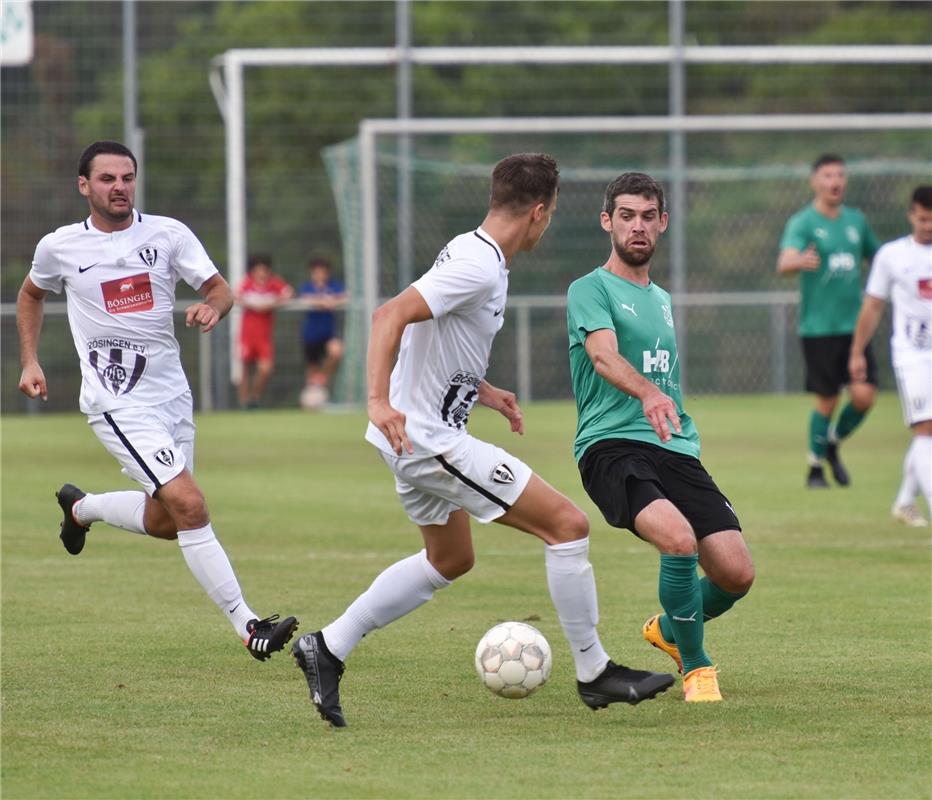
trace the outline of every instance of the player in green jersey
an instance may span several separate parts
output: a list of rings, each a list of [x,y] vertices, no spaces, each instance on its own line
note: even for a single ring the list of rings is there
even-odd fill
[[[612,250],[607,262],[574,282],[569,288],[567,310],[570,367],[578,417],[574,450],[585,489],[611,526],[627,528],[660,552],[659,599],[665,613],[652,616],[643,627],[643,638],[672,657],[683,674],[686,702],[721,701],[716,669],[704,648],[704,623],[724,613],[750,590],[755,570],[734,510],[699,461],[700,443],[695,425],[683,409],[676,339],[670,295],[650,280],[649,271],[656,243],[668,224],[662,187],[646,173],[622,174],[607,187],[600,217],[602,228],[610,235]],[[706,576],[700,578],[696,567],[701,565]]]
[[[810,419],[807,487],[828,488],[822,467],[823,458],[829,464],[835,481],[843,487],[851,482],[838,453],[839,444],[855,430],[874,403],[877,381],[876,364],[869,348],[865,353],[867,364],[867,381],[851,382],[848,370],[848,355],[861,301],[861,270],[865,261],[869,263],[879,248],[879,243],[862,212],[843,204],[846,181],[845,163],[840,156],[825,153],[814,162],[810,179],[814,200],[788,220],[781,239],[777,270],[780,275],[798,274],[800,282],[799,330],[806,367],[805,389],[817,396]],[[843,385],[848,387],[849,399],[833,425],[832,420]]]

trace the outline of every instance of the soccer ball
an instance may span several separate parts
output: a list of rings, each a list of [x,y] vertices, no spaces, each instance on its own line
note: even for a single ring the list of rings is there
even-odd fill
[[[320,410],[327,402],[329,398],[329,394],[326,388],[322,386],[310,385],[303,389],[300,396],[300,405],[304,410],[313,411]]]
[[[552,652],[549,644],[541,632],[532,626],[521,622],[509,621],[494,626],[479,641],[475,655],[475,666],[480,679],[489,690],[502,697],[513,699],[524,698],[543,685],[550,676],[552,665]]]

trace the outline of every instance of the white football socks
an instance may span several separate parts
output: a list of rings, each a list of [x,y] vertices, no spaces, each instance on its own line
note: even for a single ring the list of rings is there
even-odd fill
[[[930,512],[932,512],[932,436],[914,436],[909,450],[913,475],[918,483],[920,489],[925,497]]]
[[[426,549],[393,564],[376,577],[368,589],[355,600],[341,616],[322,630],[324,640],[332,654],[344,662],[352,650],[367,633],[384,626],[409,613],[430,600],[435,591],[450,585],[451,581],[439,573],[427,559]]]
[[[590,682],[603,672],[609,660],[608,656],[602,645],[595,627],[598,622],[598,608],[596,588],[592,567],[588,559],[589,541],[587,537],[582,539],[555,545],[545,545],[545,557],[548,585],[551,597],[574,658],[577,680],[584,682]]]
[[[210,523],[198,529],[178,531],[178,543],[189,569],[208,595],[223,612],[242,640],[248,639],[249,634],[246,628],[246,623],[257,617],[245,602],[238,582],[228,557],[216,537]]]
[[[895,500],[895,507],[914,505],[919,489],[918,481],[914,470],[912,464],[914,449],[913,445],[915,440],[913,440],[908,448],[904,457],[902,471],[902,479]]]
[[[73,506],[73,515],[81,525],[88,526],[98,521],[136,533],[146,534],[143,521],[147,495],[140,491],[116,491],[99,494],[87,494]]]

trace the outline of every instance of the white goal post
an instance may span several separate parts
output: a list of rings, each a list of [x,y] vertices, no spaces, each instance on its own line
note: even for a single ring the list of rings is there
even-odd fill
[[[573,64],[668,64],[671,74],[669,127],[653,128],[673,132],[699,129],[690,127],[715,118],[696,118],[675,114],[685,107],[685,82],[681,72],[685,64],[881,64],[928,63],[929,49],[925,45],[699,46],[682,45],[671,21],[671,46],[485,47],[296,48],[230,49],[213,60],[210,71],[210,85],[224,121],[226,143],[227,259],[229,281],[235,284],[244,276],[247,250],[247,190],[244,84],[246,67],[359,67],[412,65]],[[848,123],[866,127],[881,126],[932,129],[932,115],[855,115]],[[750,129],[735,126],[760,125],[759,130],[767,130],[767,117],[718,117],[723,130]],[[638,125],[658,125],[661,118],[627,117],[622,119],[629,130]],[[236,359],[232,357],[239,316],[237,308],[231,316],[231,369],[235,369]],[[844,126],[846,114],[820,118],[829,126]],[[675,261],[682,261],[681,248],[674,233],[671,241]],[[483,124],[482,120],[449,120],[443,124]],[[606,118],[598,124],[619,124],[619,118]],[[780,117],[785,125],[800,117]],[[676,192],[673,186],[672,207],[676,211]],[[675,155],[670,164],[677,173]],[[773,124],[781,124],[776,116],[771,118]]]

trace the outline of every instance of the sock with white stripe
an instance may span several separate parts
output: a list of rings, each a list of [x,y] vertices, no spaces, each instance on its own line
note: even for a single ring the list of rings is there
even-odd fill
[[[341,616],[322,630],[324,639],[331,653],[343,661],[364,636],[375,629],[380,628],[409,613],[430,600],[436,590],[449,586],[451,582],[436,570],[427,558],[426,549],[416,554],[393,564],[376,577],[368,589],[355,600]]]
[[[603,672],[609,660],[595,627],[598,622],[598,604],[593,570],[588,558],[589,542],[587,538],[554,545],[545,545],[545,561],[549,591],[559,619],[574,658],[577,681],[590,682]]]
[[[241,639],[246,640],[249,634],[246,628],[246,623],[258,617],[245,602],[238,582],[228,557],[216,537],[210,523],[198,529],[178,531],[178,542],[186,562],[193,575],[230,622]]]
[[[73,515],[82,526],[89,526],[94,522],[101,521],[134,533],[146,534],[143,521],[147,495],[140,491],[115,491],[99,494],[87,494],[73,506]]]

